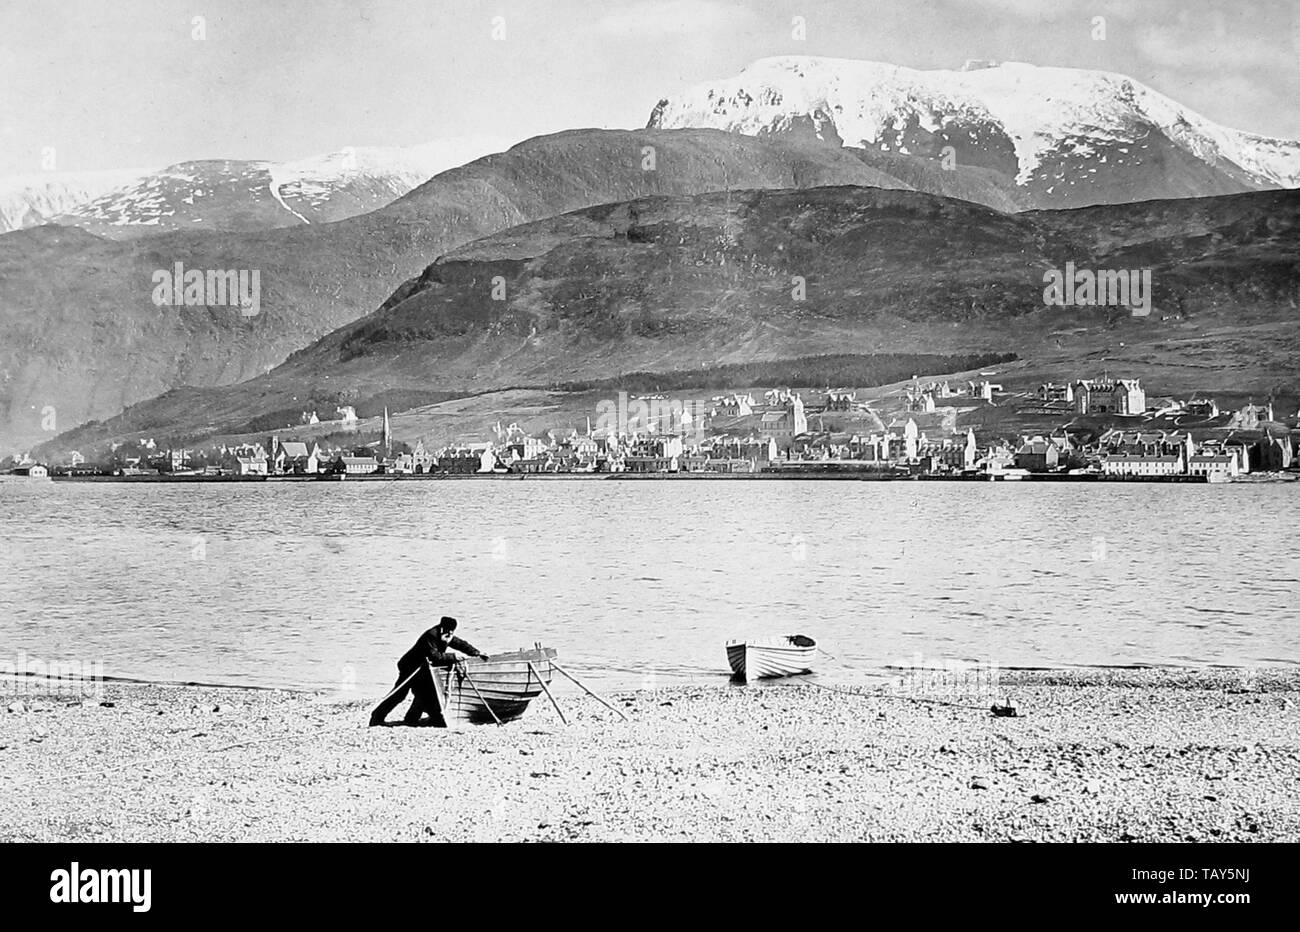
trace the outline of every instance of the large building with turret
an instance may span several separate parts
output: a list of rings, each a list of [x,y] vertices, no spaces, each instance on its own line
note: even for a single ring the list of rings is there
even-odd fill
[[[1146,411],[1146,396],[1139,379],[1101,379],[1097,380],[1079,380],[1074,383],[1073,390],[1075,412],[1081,414],[1106,414],[1137,415]]]

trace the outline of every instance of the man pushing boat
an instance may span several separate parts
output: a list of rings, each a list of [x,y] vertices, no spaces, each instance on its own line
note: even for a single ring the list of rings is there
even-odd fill
[[[369,724],[373,726],[383,725],[387,716],[404,700],[408,692],[414,693],[412,703],[403,720],[405,725],[418,725],[425,712],[429,713],[434,726],[447,727],[430,667],[442,667],[453,666],[461,660],[453,651],[487,660],[488,656],[454,634],[458,624],[455,618],[443,616],[438,624],[424,632],[417,641],[398,661],[398,679],[392,691],[376,708],[371,716]]]

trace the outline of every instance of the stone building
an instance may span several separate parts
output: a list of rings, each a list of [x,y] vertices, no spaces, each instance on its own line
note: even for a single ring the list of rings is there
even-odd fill
[[[1146,396],[1139,379],[1102,379],[1098,380],[1078,380],[1073,385],[1075,412],[1081,414],[1109,414],[1134,415],[1143,413],[1146,409]]]

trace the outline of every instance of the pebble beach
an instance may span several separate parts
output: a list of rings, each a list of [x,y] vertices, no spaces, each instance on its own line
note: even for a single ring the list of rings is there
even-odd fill
[[[924,698],[877,686],[830,688],[799,678],[754,685],[691,686],[608,695],[627,721],[575,690],[557,689],[568,726],[542,697],[516,722],[452,729],[366,726],[375,697],[344,697],[262,690],[110,683],[92,698],[10,693],[0,716],[0,841],[290,841],[638,841],[961,841],[1300,841],[1300,672],[1283,670],[1127,670],[1004,673],[1000,686],[1018,714],[1009,718],[957,697]]]

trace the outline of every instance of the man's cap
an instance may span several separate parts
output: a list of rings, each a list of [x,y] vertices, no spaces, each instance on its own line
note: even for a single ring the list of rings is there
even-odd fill
[[[440,627],[446,630],[454,630],[457,626],[457,621],[455,618],[448,616],[443,616],[440,620]]]

